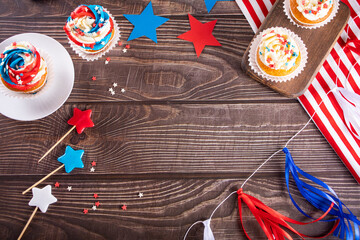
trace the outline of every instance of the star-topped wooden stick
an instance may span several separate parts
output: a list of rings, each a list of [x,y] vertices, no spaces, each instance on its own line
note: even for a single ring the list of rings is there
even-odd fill
[[[84,153],[84,150],[75,150],[69,146],[67,146],[65,152],[65,154],[58,158],[58,161],[63,164],[53,171],[46,176],[41,179],[34,184],[23,192],[21,193],[23,194],[27,193],[30,190],[35,187],[39,184],[64,167],[66,172],[69,173],[75,168],[83,168],[84,166],[82,159],[81,159]]]
[[[18,238],[18,240],[20,240],[24,234],[26,230],[36,213],[39,208],[44,214],[47,210],[49,205],[56,202],[57,200],[51,193],[51,185],[46,185],[43,189],[35,188],[32,189],[33,196],[29,203],[29,206],[36,206],[36,207],[30,217],[22,231]]]
[[[38,161],[39,162],[45,158],[62,140],[76,128],[78,134],[81,134],[84,130],[85,128],[94,126],[94,124],[90,118],[91,116],[92,110],[90,109],[83,111],[77,108],[74,108],[73,112],[73,116],[69,119],[67,123],[74,126],[54,144]]]

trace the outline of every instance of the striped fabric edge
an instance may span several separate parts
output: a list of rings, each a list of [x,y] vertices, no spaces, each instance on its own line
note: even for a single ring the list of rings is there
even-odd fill
[[[360,184],[360,156],[356,153],[360,153],[360,141],[350,132],[345,123],[342,111],[335,98],[332,93],[326,95],[335,85],[337,75],[338,77],[337,82],[339,86],[345,86],[346,78],[352,65],[356,62],[355,58],[351,52],[342,50],[348,36],[344,31],[314,80],[304,95],[300,96],[298,100],[310,116],[316,111],[313,121],[354,177]],[[242,0],[235,0],[248,21],[255,33],[270,9],[275,0],[251,0]],[[360,22],[359,18],[356,19],[350,18],[349,23],[349,37],[360,37]],[[358,83],[353,79],[359,78],[360,66],[357,66],[351,73],[353,77],[350,77],[348,87],[354,91],[360,93],[360,89]],[[354,1],[344,1],[349,6],[352,12],[352,17],[356,16],[356,12],[360,11],[360,0]],[[322,101],[323,103],[319,106]]]

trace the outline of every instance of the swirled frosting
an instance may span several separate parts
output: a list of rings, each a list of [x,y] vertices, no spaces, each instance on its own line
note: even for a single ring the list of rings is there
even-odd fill
[[[47,65],[34,46],[27,42],[24,41],[20,42],[13,42],[10,46],[6,47],[4,52],[0,56],[1,61],[0,66],[1,76],[5,84],[20,91],[24,91],[34,88],[41,79],[46,72]]]
[[[288,70],[294,66],[296,60],[299,55],[299,48],[297,44],[293,38],[286,32],[280,29],[272,30],[269,29],[263,34],[262,39],[259,45],[259,57],[262,63],[268,67],[272,69],[278,70],[280,69],[284,70]]]
[[[301,12],[304,17],[311,21],[314,21],[322,18],[326,16],[331,8],[333,4],[333,0],[296,0],[297,4],[297,9]]]
[[[73,11],[68,19],[64,29],[69,39],[77,45],[87,50],[91,50],[95,51],[100,50],[110,41],[114,25],[112,18],[110,18],[108,13],[104,10],[102,6],[96,5],[81,5]]]

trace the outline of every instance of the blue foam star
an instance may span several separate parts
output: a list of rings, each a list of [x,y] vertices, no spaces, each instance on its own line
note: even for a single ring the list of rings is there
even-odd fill
[[[221,1],[234,1],[232,0],[204,0],[205,2],[205,3],[208,13],[210,13],[210,12],[216,3],[216,2]]]
[[[65,152],[65,154],[58,158],[58,160],[59,162],[64,164],[65,166],[65,170],[68,174],[69,173],[75,168],[83,168],[84,166],[82,159],[81,159],[84,153],[84,150],[75,150],[69,146],[67,146]]]
[[[140,15],[134,15],[124,14],[124,17],[130,22],[134,25],[134,28],[128,39],[128,41],[144,36],[148,37],[149,38],[156,43],[157,43],[157,38],[156,29],[170,19],[154,15],[151,0],[150,2]]]

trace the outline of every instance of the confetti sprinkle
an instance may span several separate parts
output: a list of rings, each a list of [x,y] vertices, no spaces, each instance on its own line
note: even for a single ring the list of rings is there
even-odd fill
[[[97,80],[95,75],[94,77],[93,75],[92,79],[93,81]]]
[[[109,90],[107,91],[113,92],[114,91],[113,88],[109,88]]]
[[[126,49],[130,49],[130,45],[128,43],[125,47]]]
[[[91,166],[96,166],[96,162],[94,161],[92,161],[91,164]]]
[[[111,95],[115,95],[115,92],[111,92]]]
[[[122,46],[123,43],[120,41],[118,43],[119,46]]]
[[[123,88],[121,90],[122,93],[125,93],[126,90]]]
[[[143,193],[141,192],[138,194],[139,198],[142,198],[143,197]]]
[[[127,207],[128,206],[124,205],[120,208],[122,208],[122,210],[126,211],[127,209]]]
[[[73,190],[72,189],[72,186],[68,186],[67,189],[69,191]]]
[[[86,214],[88,213],[88,209],[83,209],[83,213]]]
[[[113,83],[113,87],[117,87],[119,85],[117,83]]]
[[[90,172],[94,172],[95,170],[94,166],[93,168],[92,166],[90,169]]]
[[[100,202],[98,200],[96,203],[95,201],[95,206],[98,207],[100,206]]]
[[[106,61],[110,62],[111,58],[109,56],[108,58],[107,56]]]
[[[122,51],[124,52],[122,53],[126,53],[127,51],[127,49],[125,47]]]
[[[96,193],[94,193],[93,196],[95,199],[98,198],[98,194]]]
[[[94,210],[94,211],[98,208],[95,206],[96,205],[92,206],[92,210]]]
[[[53,185],[57,188],[61,187],[60,186],[60,183],[58,182],[57,182]]]

